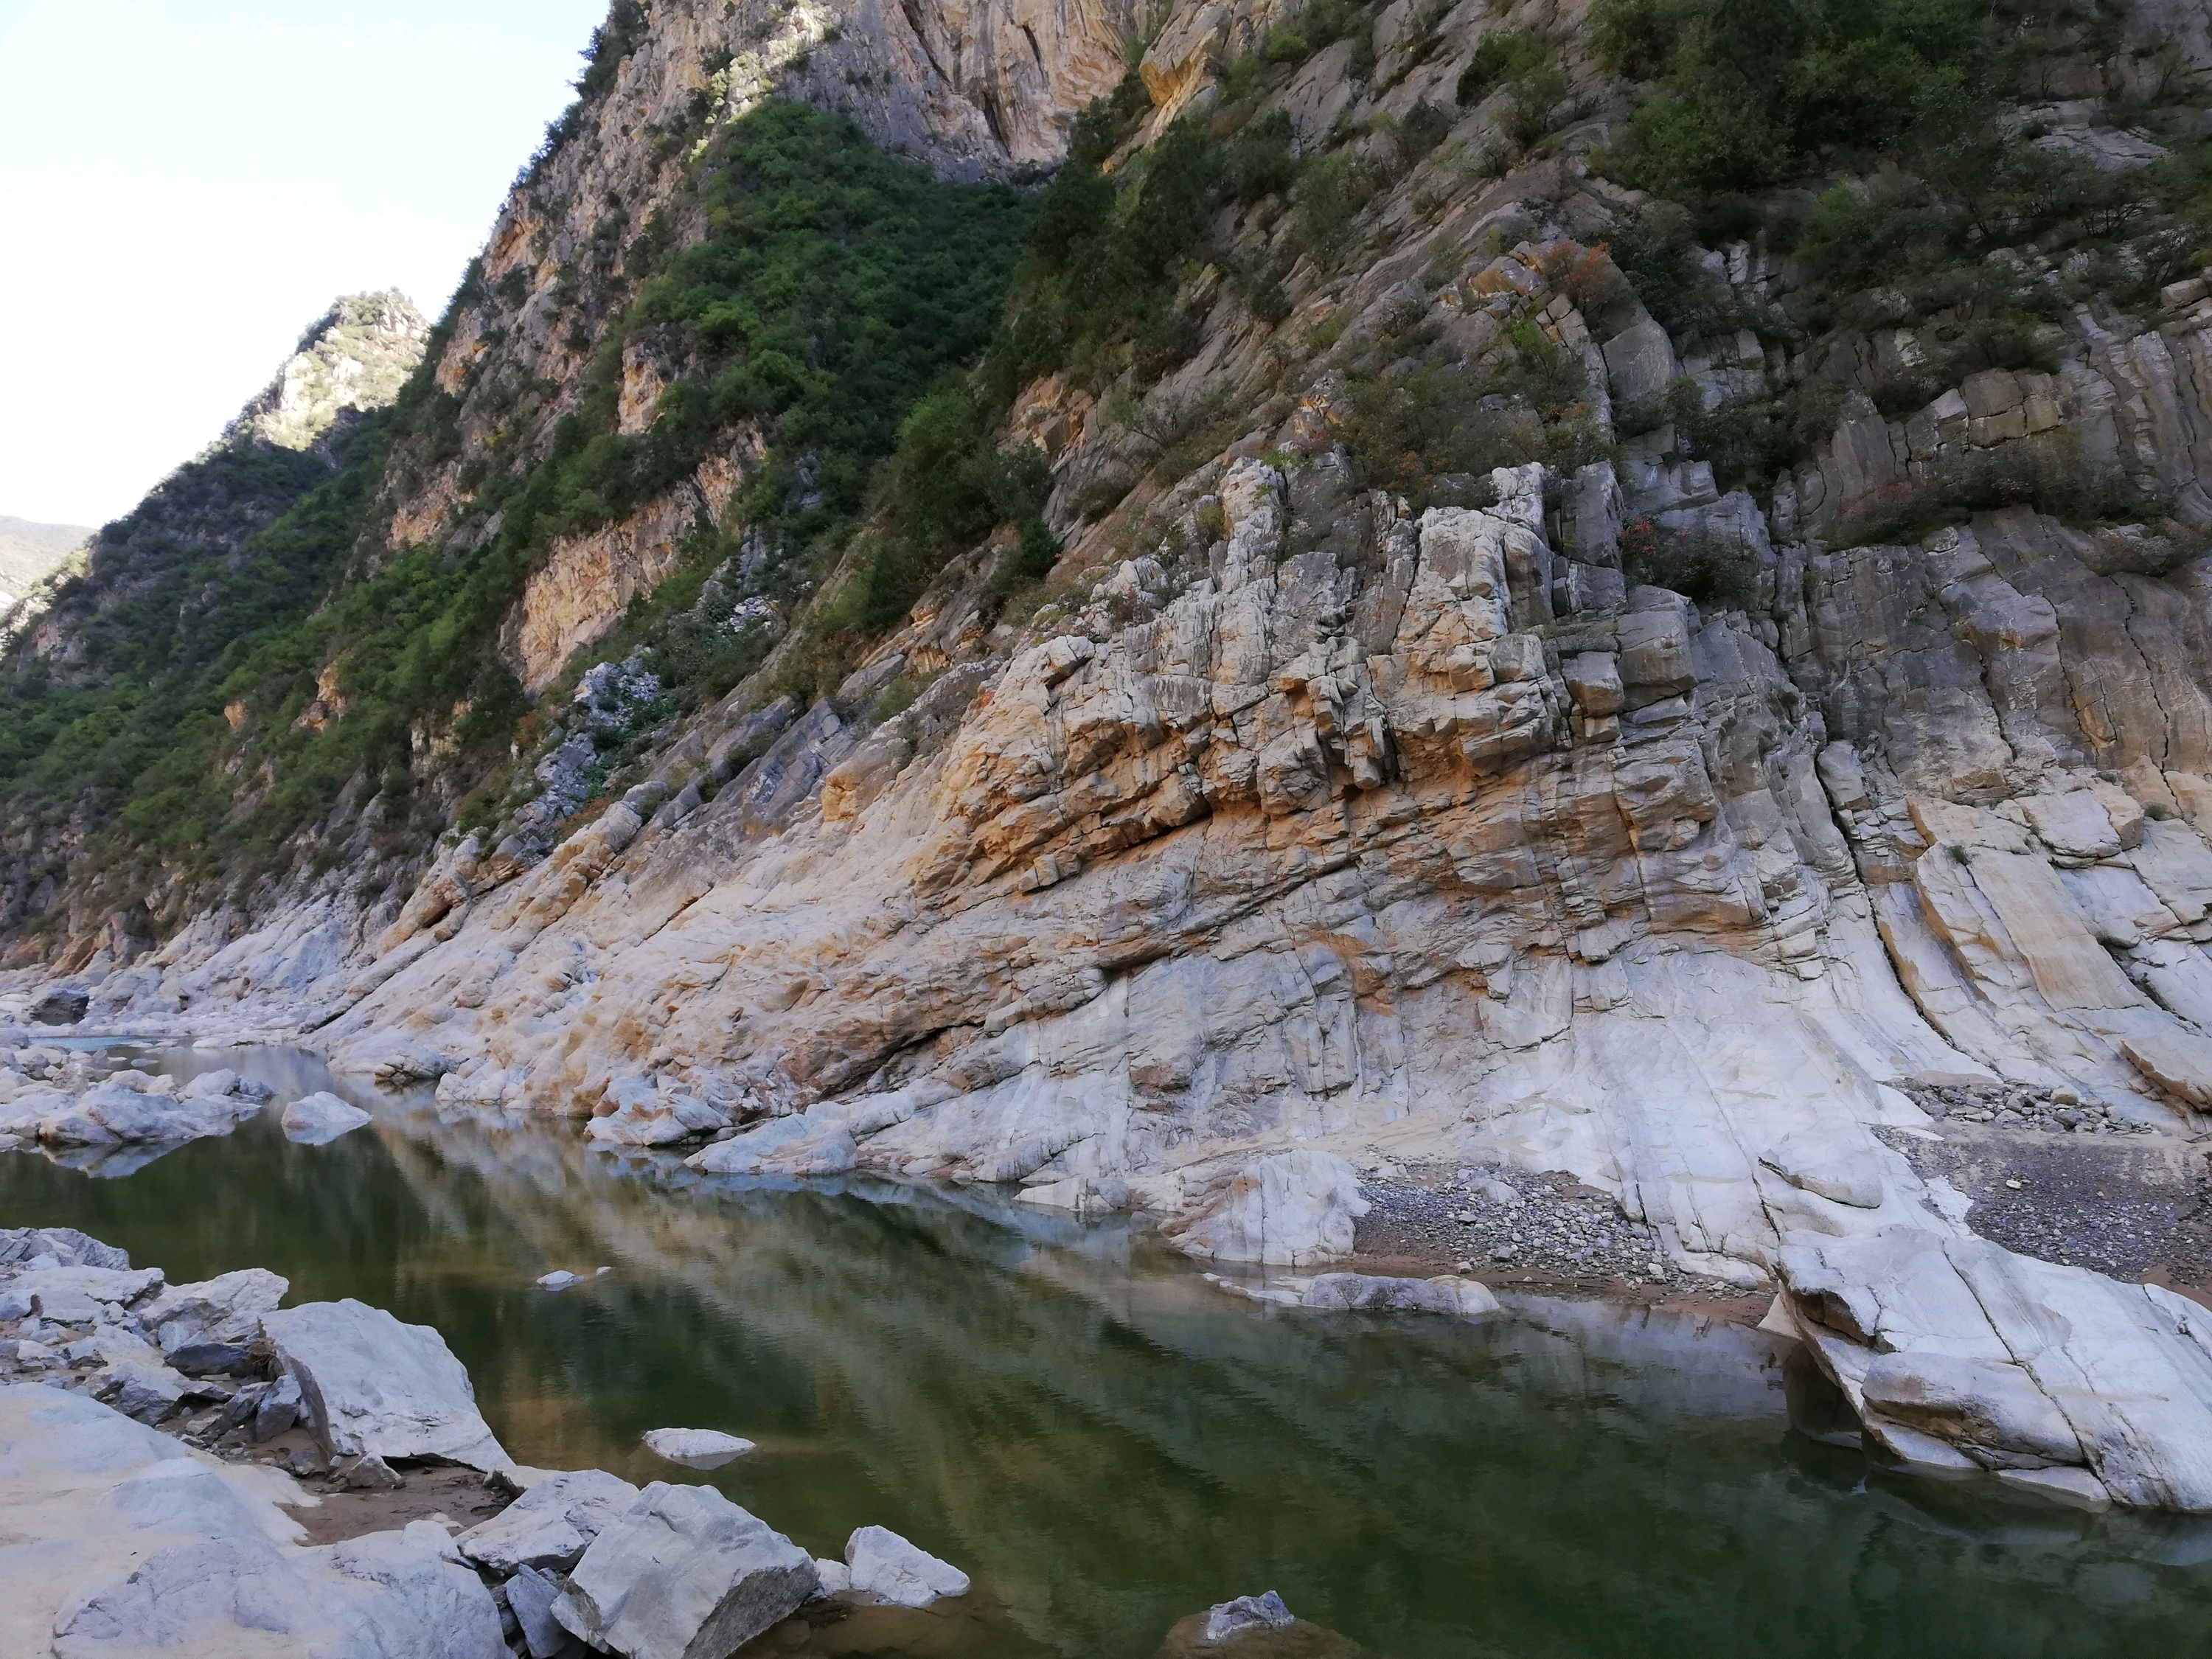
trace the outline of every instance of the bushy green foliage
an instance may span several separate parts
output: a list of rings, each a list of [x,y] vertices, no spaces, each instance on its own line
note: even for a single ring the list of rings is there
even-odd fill
[[[1097,101],[1079,118],[1068,158],[1042,194],[1007,324],[991,351],[994,392],[1002,398],[1036,374],[1064,369],[1082,385],[1101,387],[1131,366],[1149,380],[1183,360],[1195,346],[1196,322],[1175,306],[1177,272],[1187,261],[1203,257],[1225,182],[1257,188],[1263,181],[1256,173],[1237,177],[1195,121],[1179,121],[1156,143],[1108,174],[1104,165],[1132,132],[1146,102],[1141,83],[1133,73],[1115,95]],[[1263,133],[1240,160],[1264,173],[1271,165]]]
[[[1032,448],[1002,453],[992,445],[992,419],[965,380],[952,380],[916,404],[901,425],[896,452],[883,472],[869,557],[839,619],[864,630],[878,631],[900,623],[927,581],[951,557],[978,544],[999,524],[1035,525],[1049,482],[1042,455]]]
[[[611,521],[665,490],[740,422],[755,427],[769,457],[740,505],[746,527],[786,554],[774,569],[795,580],[811,551],[833,556],[870,507],[871,479],[902,439],[942,427],[943,404],[909,421],[908,410],[988,339],[1030,218],[1030,203],[1011,188],[951,185],[871,146],[845,118],[772,103],[723,131],[691,184],[710,234],[651,281],[593,360],[583,405],[556,426],[548,453],[517,474],[488,473],[477,506],[499,516],[489,546],[417,549],[370,562],[356,550],[380,544],[380,484],[458,450],[457,405],[423,370],[392,410],[341,431],[324,456],[235,445],[195,463],[107,536],[131,574],[82,623],[83,649],[64,681],[36,665],[0,676],[0,787],[16,811],[81,810],[100,860],[148,870],[238,871],[322,817],[349,782],[386,793],[385,823],[437,828],[442,805],[505,764],[527,702],[498,653],[499,629],[556,538]],[[676,576],[635,607],[616,642],[641,646],[682,696],[722,690],[760,660],[763,638],[723,627],[730,609],[698,603],[730,549],[710,526],[685,544]],[[977,458],[970,426],[957,436],[942,471],[909,465],[885,485],[879,505],[894,541],[925,562],[975,526]],[[632,339],[659,343],[683,367],[650,433],[623,437],[615,428],[623,351]],[[992,477],[994,503],[1037,493],[1028,464],[1007,461]],[[321,677],[335,693],[317,719],[302,723]],[[483,296],[475,271],[460,300]],[[437,362],[451,317],[430,345]]]
[[[1620,542],[1624,572],[1629,583],[1667,588],[1713,610],[1744,609],[1757,599],[1759,568],[1756,557],[1744,543],[1712,531],[1674,531],[1644,517],[1624,525]]]
[[[1980,0],[1599,0],[1592,13],[1592,39],[1601,62],[1617,74],[1656,83],[1656,93],[1631,123],[1626,148],[1629,167],[1639,183],[1682,200],[1754,189],[1809,168],[1823,155],[1878,154],[1916,138],[1955,131],[1984,95],[1997,36]]]
[[[1502,29],[1486,35],[1478,44],[1474,57],[1459,77],[1455,88],[1456,101],[1463,108],[1478,104],[1498,89],[1555,62],[1555,52],[1548,41],[1529,32]]]

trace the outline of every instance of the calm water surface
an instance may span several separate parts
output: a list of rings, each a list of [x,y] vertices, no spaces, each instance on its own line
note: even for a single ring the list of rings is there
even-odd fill
[[[2136,1517],[2078,1518],[1869,1474],[1861,1457],[1807,1443],[1785,1425],[1777,1346],[1743,1329],[1551,1304],[1484,1326],[1261,1310],[1229,1297],[1127,1227],[1079,1224],[1021,1210],[998,1195],[853,1181],[797,1185],[701,1180],[671,1159],[599,1154],[558,1129],[441,1117],[428,1099],[339,1085],[305,1057],[256,1051],[161,1057],[179,1075],[228,1064],[295,1094],[329,1085],[377,1112],[377,1123],[321,1149],[286,1143],[273,1114],[131,1170],[128,1158],[79,1170],[25,1154],[0,1158],[0,1224],[79,1226],[181,1281],[254,1265],[287,1274],[296,1302],[352,1296],[439,1328],[471,1370],[486,1418],[523,1462],[712,1482],[818,1554],[836,1555],[853,1526],[885,1523],[975,1576],[974,1604],[875,1651],[1149,1659],[1176,1620],[1231,1595],[1277,1588],[1294,1610],[1391,1659],[1475,1656],[1735,1659],[2196,1655],[2212,1652],[2212,1526]],[[652,1459],[637,1437],[657,1426],[721,1428],[759,1441],[757,1455],[703,1476]],[[532,1285],[544,1272],[615,1270],[561,1295]]]

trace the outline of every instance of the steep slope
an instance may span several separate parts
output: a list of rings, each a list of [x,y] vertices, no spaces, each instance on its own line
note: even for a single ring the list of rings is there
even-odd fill
[[[340,692],[387,659],[444,653],[387,712],[410,759],[357,785],[451,825],[416,884],[305,867],[251,913],[185,903],[162,946],[96,984],[95,1019],[308,1030],[348,1066],[434,1077],[452,1102],[577,1117],[616,1146],[772,1121],[695,1156],[702,1170],[1018,1182],[1041,1205],[1152,1211],[1193,1253],[1296,1267],[1346,1251],[1370,1178],[1425,1161],[1565,1171],[1656,1229],[1677,1270],[1785,1291],[1780,1304],[1893,1455],[1923,1466],[2001,1469],[2076,1501],[2212,1509],[2212,1353],[2194,1304],[1977,1238],[1961,1195],[1906,1156],[1939,1132],[2002,1148],[2025,1113],[2184,1163],[2212,1093],[2212,629],[2204,607],[2212,479],[2212,154],[2204,139],[2206,44],[2156,8],[1607,0],[1601,5],[1244,3],[1133,8],[617,7],[568,118],[522,181],[447,324],[385,474],[356,594],[418,573],[408,629],[318,635],[313,662]],[[1066,149],[1041,191],[990,181]],[[507,721],[461,740],[503,681]]]
[[[94,535],[80,568],[62,570],[17,608],[0,696],[0,784],[7,879],[0,911],[10,928],[64,927],[63,965],[130,959],[149,943],[164,895],[191,874],[232,882],[267,842],[285,804],[219,768],[218,745],[239,689],[262,659],[297,650],[308,617],[346,557],[383,456],[385,415],[422,359],[428,327],[404,297],[392,293],[341,300],[304,335],[294,356],[208,451],[180,468],[131,514]],[[52,944],[34,931],[18,939],[27,953]],[[246,814],[234,810],[233,787],[247,797]]]

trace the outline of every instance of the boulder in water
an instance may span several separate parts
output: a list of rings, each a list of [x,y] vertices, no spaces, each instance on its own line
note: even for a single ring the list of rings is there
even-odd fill
[[[1477,1280],[1449,1275],[1433,1279],[1395,1278],[1334,1273],[1316,1277],[1304,1293],[1300,1304],[1308,1308],[1381,1312],[1428,1312],[1455,1317],[1477,1317],[1498,1311],[1499,1305],[1491,1291]]]
[[[716,1431],[663,1428],[647,1432],[642,1438],[647,1448],[661,1457],[699,1470],[717,1468],[755,1449],[754,1442]]]
[[[315,1093],[295,1101],[285,1108],[282,1121],[287,1138],[298,1144],[323,1146],[373,1121],[372,1115],[326,1091]]]
[[[251,1108],[241,1113],[239,1103],[228,1097],[180,1099],[168,1093],[141,1091],[127,1083],[111,1079],[84,1091],[70,1107],[52,1112],[40,1121],[37,1131],[41,1140],[61,1146],[100,1146],[118,1143],[171,1143],[229,1133]]]
[[[690,1168],[710,1174],[798,1176],[842,1174],[854,1168],[858,1155],[856,1144],[849,1130],[841,1123],[817,1121],[803,1115],[770,1120],[726,1141],[711,1146],[686,1160]]]
[[[807,1553],[711,1488],[655,1483],[645,1488],[635,1505],[603,1527],[577,1564],[553,1614],[566,1629],[590,1645],[637,1659],[726,1659],[729,1655],[794,1612],[817,1591],[818,1576]]]
[[[845,1553],[851,1589],[888,1604],[915,1608],[925,1607],[941,1599],[966,1594],[971,1584],[968,1575],[879,1525],[858,1528],[848,1538]]]

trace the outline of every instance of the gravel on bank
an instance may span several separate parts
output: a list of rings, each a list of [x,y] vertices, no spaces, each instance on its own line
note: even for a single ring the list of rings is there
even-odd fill
[[[2124,1281],[2159,1283],[2212,1300],[2212,1144],[2169,1133],[2116,1136],[1951,1119],[1930,1132],[1877,1131],[1927,1182],[1945,1181],[1972,1203],[1965,1221],[1973,1232],[2019,1254],[2059,1264],[2086,1267]]]
[[[1535,1174],[1493,1165],[1437,1164],[1402,1165],[1390,1175],[1369,1175],[1360,1190],[1371,1207],[1356,1225],[1355,1263],[1362,1271],[1466,1274],[1495,1288],[1633,1301],[1688,1298],[1725,1306],[1732,1316],[1757,1320],[1772,1295],[1687,1272],[1668,1258],[1653,1228],[1624,1216],[1612,1196],[1558,1172]]]

